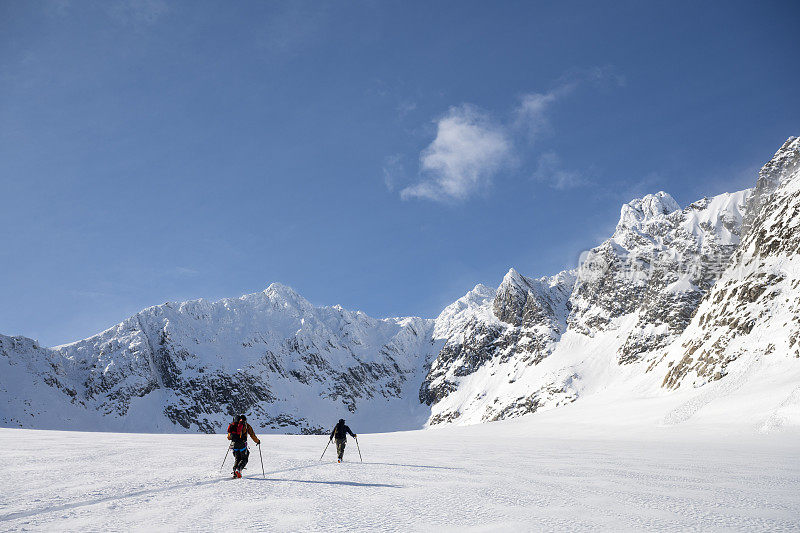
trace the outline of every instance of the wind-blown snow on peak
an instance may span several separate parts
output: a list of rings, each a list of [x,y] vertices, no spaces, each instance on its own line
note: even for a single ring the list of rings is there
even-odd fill
[[[497,322],[493,314],[491,305],[497,291],[492,288],[482,284],[478,284],[469,292],[445,308],[435,320],[434,338],[457,342],[459,338],[463,338],[464,332],[470,322],[478,321],[485,322]]]
[[[632,229],[637,228],[644,223],[681,209],[679,205],[667,192],[661,191],[654,194],[649,194],[639,199],[635,199],[622,206],[618,228],[625,228]]]
[[[737,245],[740,241],[741,229],[746,209],[746,203],[753,189],[748,189],[737,192],[721,194],[711,198],[706,197],[691,204],[683,210],[685,217],[682,225],[684,230],[700,239],[701,245],[705,243],[705,238],[713,238],[716,243],[723,245]]]

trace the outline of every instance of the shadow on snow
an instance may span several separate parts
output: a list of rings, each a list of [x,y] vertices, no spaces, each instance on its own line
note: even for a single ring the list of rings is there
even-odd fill
[[[0,522],[30,517],[40,514],[57,512],[95,505],[103,503],[162,493],[174,490],[215,484],[231,480],[226,476],[225,478],[202,481],[189,482],[158,488],[140,490],[124,494],[104,497],[84,501],[51,506],[25,511],[16,512],[0,515]],[[367,487],[402,488],[398,485],[374,483],[363,483],[344,481],[329,481],[271,478],[266,479],[255,474],[246,477],[246,479],[279,482],[288,482],[322,484]],[[265,473],[265,475],[271,475],[321,466],[329,463],[315,463],[306,465],[277,470]],[[387,464],[385,463],[363,463],[367,464]],[[397,465],[401,466],[413,466],[411,465]]]

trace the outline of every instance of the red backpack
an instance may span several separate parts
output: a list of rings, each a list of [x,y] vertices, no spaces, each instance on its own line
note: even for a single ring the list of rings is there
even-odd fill
[[[246,430],[246,425],[242,421],[234,423],[229,424],[227,432],[232,435],[237,436],[241,439],[245,436]]]

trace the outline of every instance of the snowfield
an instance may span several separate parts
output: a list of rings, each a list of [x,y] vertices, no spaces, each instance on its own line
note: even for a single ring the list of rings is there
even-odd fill
[[[109,530],[270,530],[281,531],[362,530],[398,531],[651,530],[800,531],[800,435],[794,432],[764,435],[744,429],[682,426],[605,425],[589,425],[569,416],[569,407],[558,412],[468,427],[444,427],[431,430],[358,435],[364,462],[359,462],[355,443],[350,439],[343,464],[337,464],[331,445],[323,461],[318,460],[328,440],[325,436],[261,435],[266,477],[262,476],[257,447],[251,447],[251,460],[242,480],[228,479],[232,458],[219,470],[228,443],[223,435],[127,434],[1,429],[0,530],[104,531]]]

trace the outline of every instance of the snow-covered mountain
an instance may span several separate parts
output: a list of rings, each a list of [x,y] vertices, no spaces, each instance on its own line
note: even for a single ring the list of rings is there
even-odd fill
[[[782,274],[757,273],[763,289],[782,290],[776,283],[800,284],[798,273],[789,269],[799,252],[788,243],[800,218],[789,200],[800,201],[793,187],[800,187],[800,142],[793,137],[764,165],[755,189],[704,198],[682,209],[665,191],[623,204],[618,225],[611,238],[584,254],[576,272],[563,272],[553,278],[529,279],[511,270],[495,294],[480,286],[447,309],[437,320],[437,333],[446,343],[421,388],[420,399],[432,405],[429,424],[448,422],[470,424],[551,409],[585,398],[658,396],[692,378],[687,371],[692,364],[713,379],[725,374],[710,371],[709,356],[694,360],[676,347],[688,342],[680,336],[696,330],[688,327],[706,307],[720,313],[723,296],[710,292],[721,276],[736,275],[729,265],[737,249],[736,265],[754,240],[770,243],[769,254],[780,248],[782,255],[769,261],[779,263]],[[775,306],[765,302],[758,311],[764,322],[781,331],[785,344],[793,346],[790,330],[770,318]],[[800,390],[773,390],[766,402],[797,406]],[[800,360],[773,367],[772,371],[800,379]],[[717,335],[726,327],[724,322],[706,323],[706,335]],[[781,315],[784,322],[800,320],[796,304]],[[725,348],[718,351],[716,366],[735,356]],[[749,341],[743,341],[741,352],[750,353]],[[736,300],[727,306],[744,312]],[[760,416],[774,416],[766,405]],[[775,244],[784,235],[785,244]],[[665,420],[676,418],[665,412]]]
[[[425,410],[407,398],[416,397],[421,374],[420,356],[436,353],[432,338],[433,320],[411,318],[378,320],[337,307],[315,307],[285,285],[273,284],[263,292],[215,302],[200,300],[152,307],[93,337],[48,351],[25,338],[0,337],[1,394],[11,404],[0,409],[0,423],[28,427],[94,427],[119,430],[164,431],[183,430],[215,432],[224,426],[234,413],[247,412],[260,427],[293,432],[318,432],[343,413],[357,414],[373,428],[420,427],[426,420]],[[63,404],[70,408],[63,414],[56,414]],[[102,415],[92,418],[86,412]]]
[[[569,318],[570,327],[589,335],[615,326],[615,322],[631,314],[636,314],[636,325],[631,328],[619,353],[620,364],[631,363],[653,350],[666,345],[686,327],[703,294],[714,284],[739,242],[744,208],[750,190],[701,199],[682,210],[671,196],[663,192],[630,202],[622,207],[620,220],[612,237],[586,255],[571,299],[573,310]]]
[[[670,398],[675,404],[664,412],[663,423],[683,422],[711,412],[727,413],[746,400],[756,424],[764,430],[800,423],[800,232],[800,139],[790,138],[761,170],[755,188],[702,199],[682,209],[665,191],[623,204],[615,232],[608,240],[584,254],[577,269],[533,279],[511,269],[496,289],[480,284],[433,319],[413,318],[376,319],[338,307],[315,307],[285,285],[273,284],[263,292],[215,302],[200,300],[154,306],[89,339],[50,349],[22,337],[0,337],[0,426],[141,431],[218,431],[236,412],[248,412],[258,426],[284,432],[318,432],[344,414],[366,431],[405,429],[445,423],[470,424],[519,416],[576,402],[602,402],[611,406],[625,398]]]
[[[420,391],[420,401],[432,406],[431,424],[453,421],[469,414],[465,420],[478,421],[496,420],[531,412],[542,399],[504,394],[501,389],[506,382],[513,383],[516,376],[526,368],[537,364],[550,355],[566,328],[570,294],[575,283],[575,273],[570,271],[561,272],[555,276],[536,279],[526,278],[511,268],[496,291],[479,286],[443,311],[436,321],[435,335],[446,344],[432,364]],[[550,391],[551,395],[559,396],[560,391]],[[479,412],[481,417],[476,420],[473,416]]]

